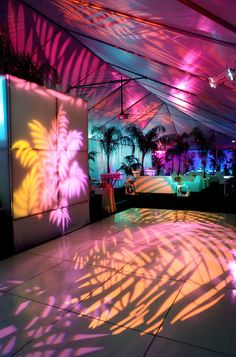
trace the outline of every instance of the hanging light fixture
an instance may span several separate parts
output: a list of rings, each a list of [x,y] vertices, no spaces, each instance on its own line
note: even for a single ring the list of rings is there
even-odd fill
[[[118,114],[118,119],[121,120],[128,119],[129,114],[124,112],[123,105],[123,79],[121,75],[121,83],[120,87],[121,91],[120,102],[120,106],[121,110],[119,116]]]

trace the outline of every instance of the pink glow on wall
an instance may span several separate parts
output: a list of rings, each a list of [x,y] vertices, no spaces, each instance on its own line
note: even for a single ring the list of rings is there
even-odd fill
[[[80,164],[76,158],[77,152],[81,149],[84,139],[82,133],[76,130],[69,130],[69,122],[66,111],[60,106],[57,118],[53,120],[49,130],[36,120],[32,120],[28,125],[32,140],[32,144],[24,140],[19,140],[13,144],[12,149],[18,149],[15,152],[17,158],[22,166],[27,169],[27,173],[20,186],[13,194],[13,210],[15,218],[43,212],[49,210],[49,221],[61,227],[64,232],[70,221],[70,217],[68,207],[72,199],[80,197],[81,193],[85,192],[87,188],[87,176],[80,167]],[[39,148],[39,150],[33,150],[32,147]],[[38,215],[39,220],[42,215]]]
[[[0,338],[3,338],[12,334],[16,332],[17,329],[16,329],[14,325],[11,325],[6,328],[1,329],[0,332]]]
[[[70,95],[65,94],[48,88],[43,87],[43,88],[37,84],[23,80],[23,79],[15,77],[11,75],[7,75],[6,78],[11,80],[14,84],[16,88],[23,89],[27,91],[34,92],[38,94],[39,96],[44,97],[48,97],[46,98],[52,97],[56,99],[62,100],[64,102],[68,103],[75,104],[81,107],[82,106],[84,101],[80,98],[76,98]]]

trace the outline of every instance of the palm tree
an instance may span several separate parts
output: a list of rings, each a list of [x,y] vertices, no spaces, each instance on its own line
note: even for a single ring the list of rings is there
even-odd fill
[[[215,142],[215,135],[213,130],[209,130],[206,134],[202,132],[201,128],[195,127],[192,131],[190,135],[193,137],[193,143],[196,144],[199,149],[199,151],[198,155],[202,160],[203,169],[203,173],[204,177],[206,177],[206,173],[207,157],[210,149],[211,149]]]
[[[161,170],[164,166],[164,158],[162,157],[156,156],[158,155],[153,155],[152,160],[153,165],[156,169],[156,174],[159,175],[160,175]]]
[[[48,61],[41,63],[37,63],[29,53],[23,52],[17,52],[14,48],[9,38],[7,31],[1,28],[0,37],[0,74],[11,74],[23,79],[36,83],[40,85],[50,85],[54,86],[58,81],[58,77],[56,69],[50,65]]]
[[[190,145],[189,145],[188,141],[189,135],[185,132],[180,135],[178,134],[172,134],[170,143],[169,144],[171,147],[168,148],[166,152],[166,160],[169,161],[171,157],[172,161],[174,158],[175,157],[177,157],[178,161],[178,169],[177,176],[180,176],[181,166],[181,160],[182,154],[186,152],[189,148]]]
[[[167,150],[165,156],[165,162],[167,163],[171,161],[171,174],[173,174],[174,170],[174,158],[175,156],[172,151],[168,150],[170,151]]]
[[[194,165],[194,161],[196,154],[192,152],[188,153],[186,153],[183,158],[184,174],[190,171],[190,167],[191,168],[193,169]]]
[[[215,171],[221,171],[221,166],[226,159],[226,155],[224,151],[222,150],[218,150],[214,149],[216,150],[210,150],[210,152],[212,156],[210,160],[211,161],[211,165],[213,169],[213,173],[215,173]]]
[[[141,164],[140,164],[138,159],[133,155],[128,155],[124,157],[124,163],[123,161],[119,169],[119,170],[123,171],[126,175],[132,175],[133,173],[133,171],[135,171],[140,168]]]
[[[97,155],[97,152],[95,151],[91,151],[89,152],[88,153],[88,158],[89,162],[90,160],[94,162],[95,162],[95,159]]]
[[[159,134],[165,132],[165,128],[162,126],[158,126],[154,127],[151,129],[146,133],[144,133],[142,129],[136,125],[135,124],[131,124],[126,128],[126,132],[130,135],[137,145],[142,154],[141,165],[141,175],[144,175],[144,163],[145,155],[149,152],[151,152],[157,149],[157,143],[160,138],[159,139]]]
[[[92,137],[92,139],[97,140],[100,142],[100,146],[104,151],[106,155],[107,160],[106,167],[107,173],[110,173],[110,157],[112,153],[116,151],[120,144],[129,145],[133,146],[132,147],[132,155],[134,151],[134,145],[132,139],[127,136],[122,135],[122,131],[114,126],[108,127],[102,126],[98,126],[98,125],[93,127],[91,131]]]
[[[95,162],[95,160],[97,156],[97,152],[95,151],[92,151],[88,152],[88,162],[93,161],[91,162]],[[89,171],[94,171],[90,166],[89,164]]]

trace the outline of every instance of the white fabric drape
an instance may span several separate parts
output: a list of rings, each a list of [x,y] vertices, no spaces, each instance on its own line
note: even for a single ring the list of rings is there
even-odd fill
[[[100,142],[90,138],[88,142],[89,146],[89,152],[96,151],[97,155],[94,163],[91,159],[89,163],[90,171],[90,177],[93,178],[99,179],[101,173],[106,173],[106,156],[104,152],[100,146]],[[125,145],[120,145],[116,151],[111,155],[110,160],[110,168],[112,173],[119,169],[122,164],[124,160],[125,156],[132,154],[132,150],[131,146]],[[148,153],[145,158],[145,162],[144,165],[146,169],[152,166],[152,162],[151,153]],[[136,146],[134,155],[138,158],[141,163],[141,155],[140,151]]]

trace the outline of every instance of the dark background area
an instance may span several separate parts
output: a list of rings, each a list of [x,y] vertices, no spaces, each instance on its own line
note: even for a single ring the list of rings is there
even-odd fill
[[[115,188],[116,213],[131,207],[148,208],[173,209],[180,210],[187,210],[222,213],[236,214],[236,185],[234,181],[226,190],[226,196],[224,193],[224,185],[217,183],[213,183],[207,188],[201,192],[191,193],[189,197],[179,197],[175,194],[159,194],[147,193],[132,195],[125,195],[125,188]],[[90,211],[91,223],[108,216],[103,210],[102,205],[102,195],[92,195],[90,202]]]

